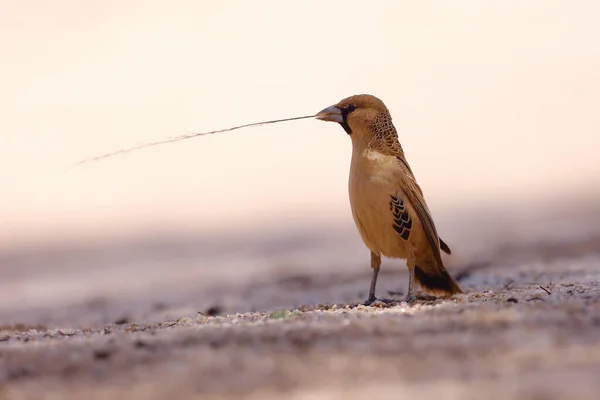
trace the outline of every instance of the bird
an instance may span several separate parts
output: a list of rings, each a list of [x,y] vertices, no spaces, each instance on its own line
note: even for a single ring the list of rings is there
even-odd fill
[[[377,280],[381,265],[381,258],[405,259],[409,274],[408,290],[405,299],[408,304],[415,303],[414,282],[418,283],[424,292],[445,298],[463,292],[459,285],[446,269],[441,256],[441,251],[451,255],[451,249],[438,235],[432,216],[421,189],[407,161],[389,110],[381,99],[369,94],[360,94],[348,97],[316,114],[318,120],[339,123],[352,141],[352,152],[348,186],[352,216],[364,244],[370,250],[372,275],[368,298],[363,304],[370,305],[379,300],[375,295]],[[383,303],[394,302],[389,299],[381,299]]]

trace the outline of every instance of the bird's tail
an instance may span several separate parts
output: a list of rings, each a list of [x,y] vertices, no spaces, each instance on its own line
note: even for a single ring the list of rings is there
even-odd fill
[[[415,270],[415,279],[420,285],[423,290],[428,293],[439,296],[450,296],[454,294],[463,293],[463,291],[455,280],[448,272],[445,268],[436,271],[436,275],[429,274],[423,269],[416,265]]]

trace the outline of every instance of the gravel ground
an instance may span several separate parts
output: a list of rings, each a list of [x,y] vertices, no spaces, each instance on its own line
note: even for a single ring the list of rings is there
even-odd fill
[[[88,251],[86,257],[69,248],[67,253],[23,251],[0,254],[5,267],[0,285],[0,399],[139,399],[188,398],[309,399],[422,398],[467,399],[471,398],[596,399],[600,387],[600,237],[595,224],[577,239],[553,238],[539,242],[517,240],[486,251],[487,258],[455,252],[448,264],[466,293],[449,299],[436,299],[422,296],[413,307],[401,302],[407,284],[405,267],[389,267],[393,262],[385,259],[377,294],[400,300],[395,306],[366,307],[357,304],[366,298],[370,275],[367,256],[357,239],[334,235],[315,239],[308,236],[249,245],[236,253],[224,247],[222,257],[199,248],[203,262],[180,246],[169,252],[154,243],[147,248],[124,245],[144,260],[124,262],[115,251],[105,260]],[[190,249],[197,249],[196,239],[190,241]],[[108,254],[104,246],[98,254]]]
[[[600,255],[587,252],[579,256],[513,265],[487,265],[458,272],[467,294],[444,300],[422,298],[414,307],[403,303],[390,307],[366,307],[354,304],[322,305],[225,315],[216,307],[185,317],[153,323],[131,323],[124,319],[115,323],[78,329],[20,325],[4,326],[0,334],[0,396],[9,399],[42,398],[71,399],[127,399],[198,398],[280,398],[284,394],[294,399],[363,399],[365,395],[392,398],[407,396],[457,398],[596,398],[600,386]],[[353,283],[350,278],[341,286],[332,275],[330,282],[321,289],[331,294]],[[369,283],[367,272],[355,278],[357,287]],[[283,291],[288,282],[276,282],[271,284]]]

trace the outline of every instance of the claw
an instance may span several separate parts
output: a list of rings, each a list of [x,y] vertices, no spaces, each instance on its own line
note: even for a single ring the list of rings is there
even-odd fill
[[[414,304],[416,300],[416,296],[415,296],[411,293],[409,293],[406,297],[404,301],[409,305],[413,305]]]
[[[379,299],[375,297],[366,300],[363,304],[363,305],[368,306],[375,305],[373,304],[381,303],[387,305],[394,305],[398,302],[397,301],[392,299]]]
[[[363,305],[368,306],[369,306],[373,303],[378,300],[376,297],[369,297],[363,304]]]

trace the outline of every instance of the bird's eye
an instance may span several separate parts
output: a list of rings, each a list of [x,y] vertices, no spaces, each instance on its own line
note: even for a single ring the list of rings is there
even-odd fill
[[[347,112],[349,113],[353,112],[356,108],[356,106],[352,104],[346,107]]]

